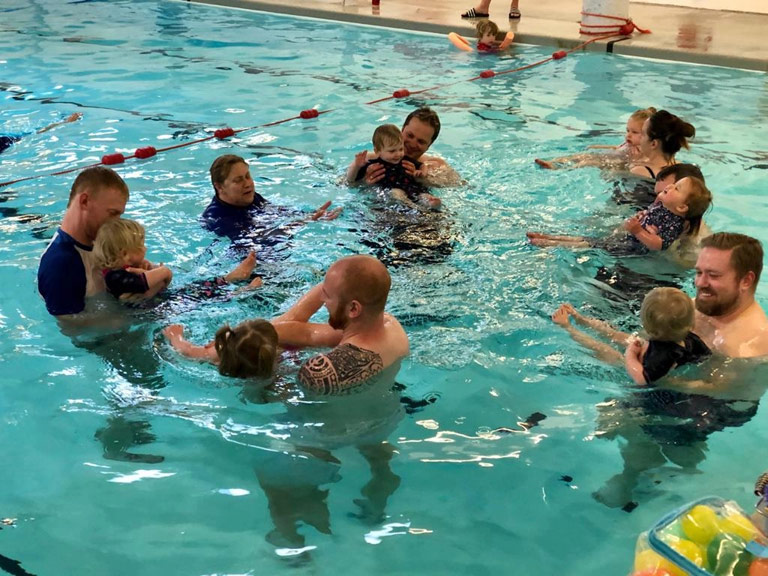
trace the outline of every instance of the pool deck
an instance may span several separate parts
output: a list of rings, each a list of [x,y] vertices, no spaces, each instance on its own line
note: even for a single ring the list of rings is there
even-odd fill
[[[692,8],[634,2],[629,3],[629,15],[640,28],[651,29],[651,34],[634,33],[629,39],[618,37],[593,43],[585,48],[591,51],[610,51],[619,54],[740,68],[768,72],[768,54],[763,43],[768,35],[768,0],[742,0],[736,3],[744,12]],[[463,35],[473,36],[472,21],[462,20],[459,15],[474,4],[472,0],[380,0],[380,6],[372,6],[371,0],[303,0],[299,2],[284,0],[191,0],[203,3],[399,28],[445,33],[453,31]],[[578,23],[582,4],[580,0],[520,0],[523,17],[517,21],[507,20],[508,2],[497,0],[491,5],[490,16],[503,29],[515,31],[517,42],[571,49],[591,38],[580,35]]]

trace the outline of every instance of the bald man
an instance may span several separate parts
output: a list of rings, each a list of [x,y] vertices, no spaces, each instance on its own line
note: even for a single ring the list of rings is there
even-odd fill
[[[318,293],[329,314],[328,324],[332,330],[341,331],[341,338],[337,346],[327,353],[317,355],[304,362],[299,373],[299,381],[308,388],[326,394],[343,391],[368,380],[409,354],[409,343],[407,335],[398,321],[384,311],[391,284],[390,276],[385,266],[377,259],[369,256],[358,255],[341,259],[330,266]]]

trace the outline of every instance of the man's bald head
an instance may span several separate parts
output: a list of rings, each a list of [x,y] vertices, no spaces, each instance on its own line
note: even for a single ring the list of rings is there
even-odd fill
[[[376,258],[364,255],[356,255],[343,258],[332,264],[328,271],[329,275],[334,274],[339,276],[339,298],[344,302],[358,301],[369,314],[378,314],[384,311],[391,284],[391,277],[385,266]]]

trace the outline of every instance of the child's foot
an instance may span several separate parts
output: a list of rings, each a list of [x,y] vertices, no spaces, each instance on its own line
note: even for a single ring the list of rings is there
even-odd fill
[[[521,12],[516,8],[511,8],[509,14],[509,19],[520,19],[521,17]]]
[[[256,264],[256,258],[255,253],[252,249],[244,260],[234,269],[223,278],[229,283],[243,281],[249,278]]]
[[[553,313],[552,318],[553,322],[564,327],[570,325],[570,312],[566,304],[562,305]]]
[[[461,14],[461,18],[468,19],[484,18],[488,18],[490,14],[482,12],[475,8],[471,8],[465,12]]]
[[[441,199],[437,197],[430,194],[422,194],[419,199],[419,203],[430,210],[435,211],[440,210],[442,204]]]
[[[251,290],[259,288],[263,285],[263,282],[261,277],[256,277],[244,288],[247,290]]]
[[[537,158],[534,161],[537,165],[545,169],[555,169],[555,165],[551,162]]]

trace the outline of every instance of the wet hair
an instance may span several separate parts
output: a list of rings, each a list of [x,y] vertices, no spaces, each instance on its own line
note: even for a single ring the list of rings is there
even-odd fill
[[[669,287],[661,287],[652,289],[645,297],[641,306],[640,315],[643,326],[650,340],[679,342],[683,340],[692,329],[694,325],[695,311],[692,299],[680,289]]]
[[[217,184],[222,184],[227,178],[233,166],[240,163],[248,165],[245,159],[239,156],[231,154],[226,154],[216,158],[209,169],[212,184],[216,195],[218,196]]]
[[[704,176],[698,166],[692,164],[682,163],[669,165],[661,169],[656,176],[656,182],[664,179],[671,174],[674,174],[675,182],[676,182],[686,177],[693,177],[705,182]]]
[[[413,117],[427,124],[433,128],[433,134],[431,142],[432,144],[436,140],[439,134],[441,126],[439,118],[436,112],[434,112],[430,107],[422,107],[411,112],[406,118],[403,124],[403,131]]]
[[[755,276],[753,291],[755,290],[760,278],[763,266],[763,248],[760,241],[752,237],[737,233],[720,232],[701,239],[700,248],[712,248],[725,251],[731,251],[730,263],[736,272],[738,280],[742,278],[752,271]]]
[[[254,378],[267,379],[273,376],[277,351],[278,337],[274,326],[268,321],[259,319],[246,321],[232,328],[228,325],[221,327],[215,334],[214,345],[219,357],[219,371],[222,375],[240,378]]]
[[[393,124],[384,124],[377,127],[373,134],[372,141],[375,152],[378,152],[384,148],[402,143],[402,134],[399,128]]]
[[[141,224],[133,220],[118,218],[108,219],[100,228],[94,242],[94,255],[100,268],[114,269],[121,268],[124,264],[124,252],[138,250],[144,246],[145,236],[145,229]]]
[[[688,139],[695,137],[695,130],[694,126],[665,110],[659,110],[648,119],[648,137],[653,140],[659,140],[661,144],[661,148],[664,154],[670,157],[674,156],[681,148],[689,149]]]
[[[478,39],[480,39],[486,34],[492,34],[495,38],[499,32],[499,28],[497,24],[489,20],[482,20],[477,23],[476,28],[476,34]]]
[[[635,110],[630,116],[629,120],[635,121],[644,122],[657,112],[656,108],[652,107],[647,108]]]
[[[685,217],[687,224],[686,234],[693,236],[697,234],[700,228],[702,217],[711,206],[712,200],[712,194],[701,179],[693,177],[688,177],[691,187],[685,202],[688,208]]]
[[[127,185],[120,175],[113,170],[103,166],[96,166],[83,170],[76,178],[71,189],[68,202],[68,206],[72,203],[73,199],[81,193],[90,190],[92,197],[97,197],[102,190],[109,189],[113,189],[118,190],[127,201],[129,197],[129,191]]]
[[[391,284],[391,278],[385,266],[378,260],[370,256],[359,255],[342,259],[336,264],[343,263],[340,300],[347,303],[353,300],[360,302],[368,314],[377,314],[384,311]]]

